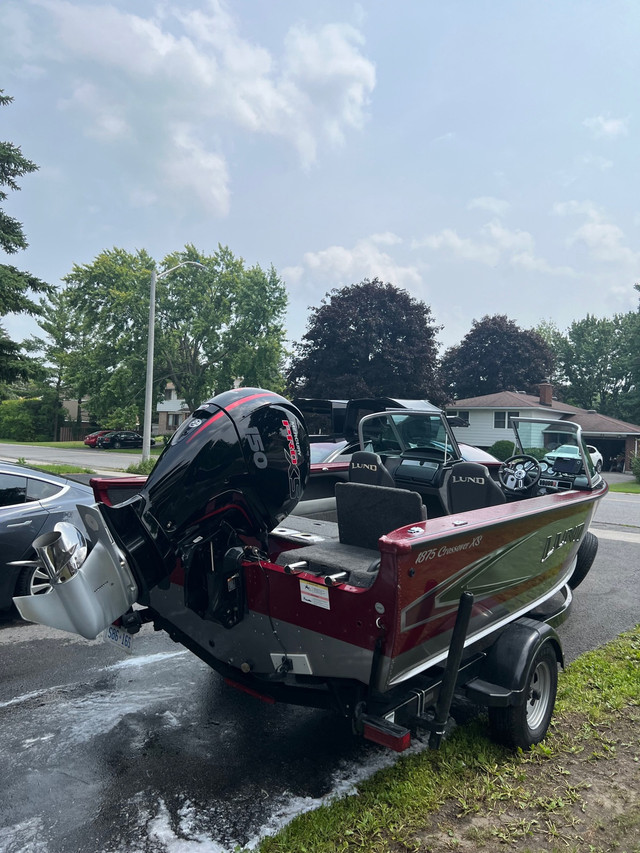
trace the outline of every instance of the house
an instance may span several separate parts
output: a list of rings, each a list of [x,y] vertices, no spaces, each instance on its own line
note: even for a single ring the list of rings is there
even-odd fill
[[[168,434],[174,432],[190,414],[190,410],[185,401],[178,398],[176,389],[172,382],[168,382],[165,389],[164,396],[164,400],[157,404],[156,409],[158,413],[158,434]]]
[[[586,441],[596,446],[605,460],[605,469],[609,467],[610,461],[618,457],[624,458],[623,469],[630,470],[630,458],[640,450],[640,427],[598,413],[593,410],[586,410],[553,399],[553,389],[550,382],[540,383],[538,396],[515,391],[504,391],[481,396],[458,400],[446,408],[447,415],[456,415],[467,421],[469,427],[455,427],[454,432],[459,440],[486,449],[500,439],[513,440],[513,435],[508,423],[511,417],[558,417],[558,432],[554,438],[554,444],[563,443],[561,421],[569,421],[580,425]]]

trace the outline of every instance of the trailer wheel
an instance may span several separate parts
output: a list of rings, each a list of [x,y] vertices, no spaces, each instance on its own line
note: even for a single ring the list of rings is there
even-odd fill
[[[526,697],[524,702],[508,707],[489,707],[489,720],[493,738],[498,741],[514,747],[526,749],[542,740],[548,729],[556,700],[558,674],[556,653],[550,642],[545,642],[538,650],[533,658],[527,678],[525,691]]]
[[[587,575],[595,559],[598,549],[599,542],[596,536],[592,532],[587,532],[578,550],[575,569],[568,582],[569,587],[573,590],[577,588]]]

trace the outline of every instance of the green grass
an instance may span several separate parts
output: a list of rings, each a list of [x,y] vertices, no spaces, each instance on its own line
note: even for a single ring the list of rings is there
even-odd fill
[[[633,731],[629,760],[634,770],[640,758],[637,730],[640,719],[640,626],[604,647],[584,655],[561,674],[555,714],[547,739],[527,753],[514,753],[489,741],[482,718],[456,729],[438,752],[426,751],[406,757],[360,784],[356,794],[338,799],[293,820],[280,834],[262,841],[260,853],[337,853],[341,851],[419,851],[457,849],[465,817],[479,815],[482,821],[466,830],[479,851],[490,844],[510,844],[534,838],[542,845],[524,849],[610,850],[604,837],[604,846],[583,846],[585,792],[590,786],[594,761],[611,759],[616,753],[616,731]],[[589,820],[609,820],[606,811],[597,818],[591,811]],[[431,842],[424,828],[430,827],[436,838]],[[637,815],[631,811],[629,820],[637,826]],[[434,828],[431,816],[438,814],[438,822]]]
[[[58,464],[42,464],[38,463],[37,465],[28,465],[29,468],[62,476],[69,474],[80,473],[95,474],[96,472],[92,469],[76,465]],[[18,459],[16,464],[26,465],[25,459]]]
[[[91,449],[81,441],[52,442],[35,442],[15,441],[7,439],[0,439],[0,444],[8,444],[38,447],[45,447],[68,450],[82,449],[86,450]],[[110,449],[101,449],[95,450],[97,462],[98,465],[100,454],[113,452],[124,453],[135,455],[140,455],[142,449],[122,448],[120,450]],[[161,444],[151,448],[151,455],[159,455],[163,449],[163,445]]]
[[[609,492],[619,492],[635,494],[640,494],[640,482],[632,481],[628,483],[621,483],[613,484],[609,486]]]
[[[20,441],[8,439],[0,439],[0,444],[14,444],[27,446],[44,447],[71,449],[87,449],[82,441],[54,442],[53,441],[47,442],[24,441]]]

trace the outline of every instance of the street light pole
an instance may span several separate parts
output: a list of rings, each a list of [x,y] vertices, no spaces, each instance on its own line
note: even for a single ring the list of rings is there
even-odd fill
[[[199,262],[185,261],[157,275],[155,268],[151,271],[149,317],[145,396],[145,404],[143,430],[142,455],[142,463],[150,459],[153,386],[154,347],[155,341],[155,315],[156,287],[157,281],[174,271],[186,265],[193,265],[203,269],[207,268]]]

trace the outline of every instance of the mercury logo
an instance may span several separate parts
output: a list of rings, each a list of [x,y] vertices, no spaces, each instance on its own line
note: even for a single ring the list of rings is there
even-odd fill
[[[287,448],[285,451],[285,455],[289,464],[288,473],[289,482],[290,498],[294,499],[300,496],[301,492],[301,474],[298,466],[297,433],[297,425],[293,424],[287,420],[283,419],[281,424],[284,428],[287,441]]]
[[[298,465],[297,452],[295,442],[290,422],[287,420],[283,420],[281,424],[285,427],[287,442],[288,440],[289,461],[294,465]]]

